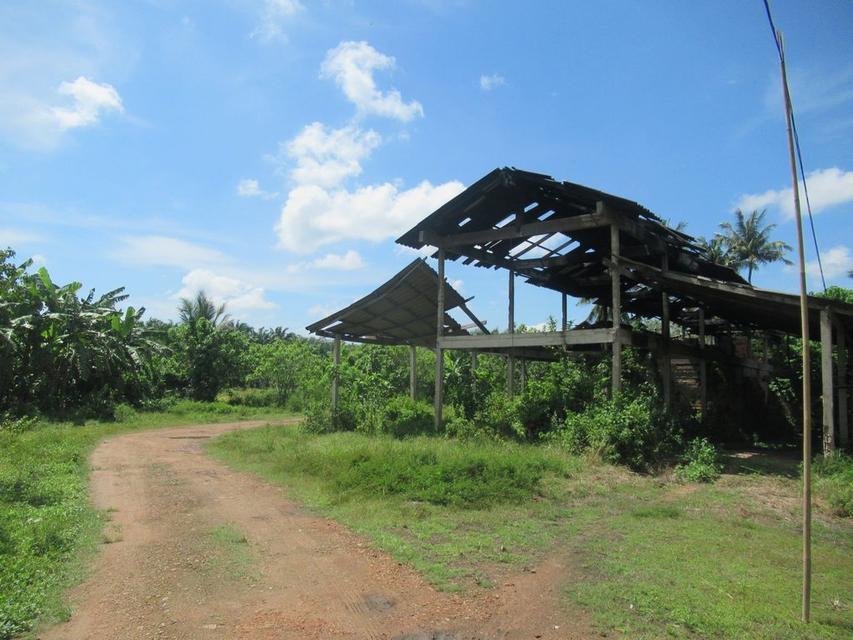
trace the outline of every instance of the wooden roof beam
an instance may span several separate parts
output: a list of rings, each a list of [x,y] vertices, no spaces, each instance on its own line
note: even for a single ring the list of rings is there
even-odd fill
[[[437,247],[450,248],[468,245],[480,245],[490,242],[513,239],[521,239],[541,235],[570,232],[608,226],[614,221],[609,213],[595,213],[548,220],[519,225],[508,225],[502,228],[441,236],[427,229],[421,230],[419,234],[419,242]]]

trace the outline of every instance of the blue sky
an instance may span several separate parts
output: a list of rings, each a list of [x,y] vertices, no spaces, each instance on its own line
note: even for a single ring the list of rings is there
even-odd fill
[[[172,318],[179,298],[201,288],[228,304],[233,315],[257,325],[302,327],[371,290],[413,258],[392,241],[425,215],[496,166],[513,166],[588,185],[638,201],[696,235],[710,235],[735,207],[766,208],[780,238],[794,245],[786,142],[775,53],[761,0],[708,2],[477,2],[461,0],[402,0],[390,2],[283,0],[176,0],[11,2],[0,5],[0,242],[46,266],[60,283],[74,279],[103,291],[122,285],[155,317]],[[786,44],[819,241],[829,282],[851,286],[847,273],[853,266],[853,3],[824,0],[807,3],[778,0],[772,4]],[[506,325],[506,275],[452,264],[447,273],[492,327]],[[517,285],[516,320],[535,325],[560,312],[558,295]],[[781,265],[763,267],[753,279],[758,286],[796,291],[796,273]]]

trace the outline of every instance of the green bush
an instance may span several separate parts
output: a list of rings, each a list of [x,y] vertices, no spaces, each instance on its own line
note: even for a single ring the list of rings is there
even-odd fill
[[[640,396],[629,400],[622,397],[614,401],[602,401],[588,406],[582,413],[568,413],[563,423],[558,425],[546,438],[573,453],[591,452],[609,462],[626,464],[635,470],[645,470],[671,453],[679,440],[679,435],[671,422],[648,397]]]
[[[711,482],[719,477],[722,470],[722,465],[719,459],[719,454],[715,446],[705,438],[698,438],[691,440],[681,458],[681,463],[675,466],[675,475],[678,480],[689,482]]]
[[[380,431],[398,438],[431,433],[435,432],[433,408],[425,402],[413,400],[408,396],[397,396],[386,403],[380,412],[379,425]]]
[[[341,431],[355,431],[357,426],[356,418],[351,406],[346,403],[340,403],[337,411],[333,413],[328,405],[323,403],[314,403],[306,413],[306,417],[301,427],[306,433],[323,434]]]
[[[526,436],[525,428],[519,417],[519,404],[517,399],[512,399],[502,392],[494,392],[487,397],[482,407],[475,413],[473,421],[476,428],[484,434],[493,437],[503,439],[522,439]]]
[[[853,457],[839,451],[830,456],[816,458],[813,463],[813,470],[816,478],[815,487],[817,493],[826,497],[836,514],[845,517],[853,516]]]
[[[279,405],[279,394],[275,389],[269,388],[232,388],[220,392],[216,397],[216,401],[225,403],[234,406],[263,407],[271,407]]]

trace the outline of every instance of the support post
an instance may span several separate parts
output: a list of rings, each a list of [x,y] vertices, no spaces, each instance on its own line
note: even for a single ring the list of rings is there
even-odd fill
[[[412,400],[416,400],[417,390],[417,349],[415,345],[409,345],[410,353],[409,363],[410,369],[410,396]]]
[[[341,359],[341,338],[335,337],[333,345],[333,369],[331,395],[331,408],[333,420],[338,408],[339,393],[340,375],[339,371]]]
[[[847,368],[848,358],[846,337],[843,326],[839,325],[837,329],[837,338],[838,356],[837,360],[838,374],[838,416],[839,438],[839,447],[844,448],[848,445],[849,438],[848,398],[849,396],[848,385]]]
[[[440,342],[443,332],[445,297],[444,283],[445,277],[445,251],[442,247],[438,249],[438,281],[437,304],[436,349],[435,348],[436,358],[435,385],[434,400],[434,424],[436,432],[440,430],[442,422],[443,380],[444,371],[443,352]]]
[[[621,325],[621,297],[620,278],[618,270],[614,265],[611,270],[612,306],[612,321],[614,332],[612,344],[612,395],[614,399],[621,391],[621,373],[622,369],[621,352],[621,344],[616,334]],[[620,253],[620,231],[617,225],[611,225],[610,229],[611,243],[611,258],[615,263]],[[597,204],[597,211],[604,209],[604,203],[600,201]]]
[[[527,360],[522,359],[520,364],[521,366],[521,390],[523,394],[526,391],[527,381]]]
[[[664,405],[667,411],[671,410],[672,392],[672,371],[670,349],[671,330],[669,297],[667,291],[661,292],[662,316],[661,318],[662,322],[661,328],[663,349],[661,358],[662,364],[662,376]],[[668,256],[665,252],[662,258],[662,270],[668,271]]]
[[[514,303],[515,299],[514,292],[514,282],[515,274],[514,270],[509,270],[508,291],[508,331],[511,335],[515,333],[514,311]],[[507,360],[507,388],[508,394],[512,399],[515,389],[515,360],[511,350]]]
[[[707,363],[703,354],[700,358],[699,368],[700,388],[700,402],[702,419],[704,422],[707,412]],[[705,347],[705,320],[704,309],[699,308],[698,322],[699,336],[699,347],[700,351],[704,351]]]
[[[568,331],[567,308],[567,294],[563,293],[562,296],[562,314],[561,331]]]
[[[828,310],[821,310],[820,315],[821,358],[823,427],[823,456],[828,456],[835,452],[835,443],[833,362],[832,353],[832,319]]]

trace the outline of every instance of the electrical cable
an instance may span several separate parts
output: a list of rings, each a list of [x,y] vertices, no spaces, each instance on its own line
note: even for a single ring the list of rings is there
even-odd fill
[[[787,91],[789,97],[792,129],[793,133],[800,174],[802,178],[803,188],[811,232],[816,253],[820,276],[824,293],[827,289],[823,267],[813,218],[804,166],[794,112],[792,101],[790,98],[790,87]],[[778,32],[774,22],[769,4],[769,0],[763,0],[766,13],[771,30],[774,43],[781,62],[784,56],[781,44],[778,37]]]

